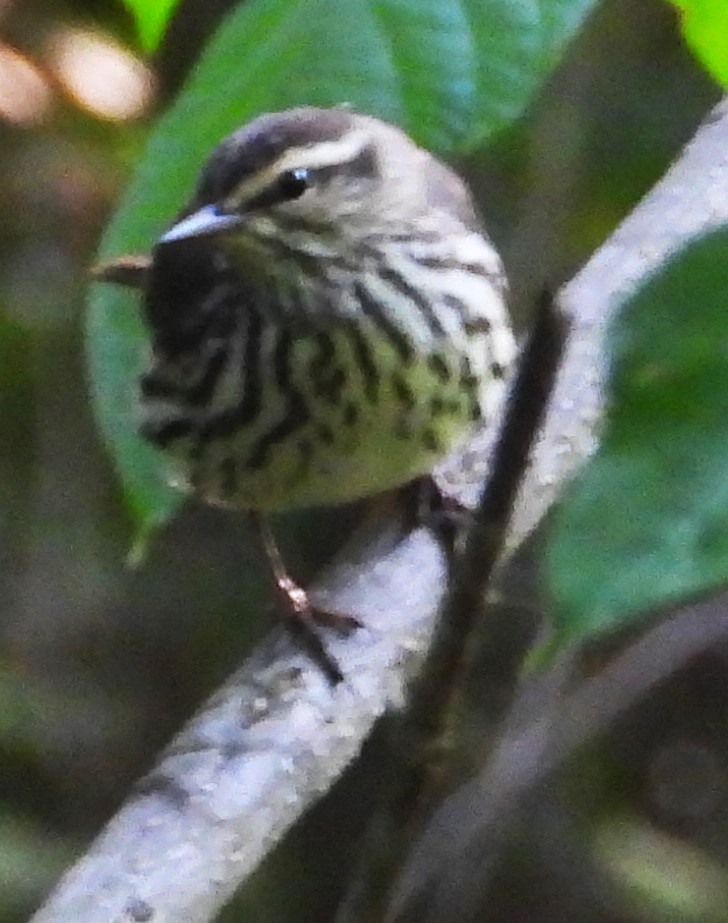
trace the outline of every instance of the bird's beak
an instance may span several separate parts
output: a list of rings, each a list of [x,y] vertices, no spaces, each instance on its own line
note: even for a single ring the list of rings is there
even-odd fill
[[[240,227],[244,222],[244,217],[239,214],[231,214],[220,211],[217,206],[210,205],[204,207],[184,218],[172,227],[160,238],[159,243],[164,244],[197,237],[217,235]]]

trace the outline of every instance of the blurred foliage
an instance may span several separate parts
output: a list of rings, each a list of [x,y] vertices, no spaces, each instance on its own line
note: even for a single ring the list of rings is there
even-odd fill
[[[181,0],[144,82],[119,51],[132,55],[138,39],[128,7],[108,0],[1,0],[0,5],[0,209],[5,217],[0,230],[0,923],[25,920],[68,857],[97,831],[160,746],[265,628],[252,617],[264,599],[264,578],[252,579],[259,557],[241,517],[189,504],[153,544],[143,565],[132,571],[123,566],[133,527],[91,416],[82,351],[82,305],[97,242],[148,141],[150,117],[195,58],[189,49],[234,5],[220,0]],[[726,920],[725,871],[728,866],[728,677],[726,650],[714,650],[632,706],[615,728],[543,787],[487,896],[488,918],[548,923],[639,923],[652,920]],[[541,72],[486,144],[465,144],[454,159],[468,178],[509,268],[517,315],[525,320],[535,294],[569,276],[656,181],[717,99],[717,91],[682,45],[674,11],[660,0],[603,0],[544,87]],[[393,755],[380,730],[359,762],[265,864],[224,917],[303,922],[331,919],[355,857],[358,838],[386,786]],[[514,611],[507,638],[490,635],[475,667],[458,746],[463,767],[478,766],[489,750],[502,708],[504,672],[520,661],[532,629],[532,616]],[[230,60],[247,81],[228,90],[243,95],[220,115],[206,96],[213,133],[284,96],[262,97],[269,71],[252,73],[253,60],[233,43]],[[203,132],[161,205],[147,199],[148,213],[128,247],[144,248],[187,195],[187,186],[211,139]],[[332,25],[347,27],[345,7],[314,3],[294,45],[301,66],[332,60],[321,52]],[[325,515],[304,520],[306,543],[295,543],[294,522],[284,522],[298,573],[305,576],[336,544]],[[471,90],[466,108],[428,123],[446,143],[454,124],[461,142],[488,103]],[[88,94],[121,85],[139,90],[137,113],[120,117]],[[134,304],[119,301],[119,323],[139,330]],[[481,1],[477,6],[523,13],[535,4]],[[614,648],[600,645],[584,671],[609,663]],[[234,13],[229,25],[263,13],[253,0]],[[182,118],[173,108],[154,131],[162,133]],[[427,101],[390,113],[412,119]],[[228,41],[220,31],[208,53]],[[117,76],[101,70],[114,60]]]
[[[133,13],[140,36],[142,47],[147,51],[153,51],[158,45],[161,40],[170,17],[180,0],[122,0]]]
[[[688,44],[705,67],[724,87],[728,89],[728,5],[722,0],[670,0],[681,12],[681,21],[683,33]]]
[[[622,308],[609,337],[610,372],[607,417],[598,452],[585,467],[558,512],[546,556],[558,632],[569,638],[590,636],[728,584],[728,351],[728,231],[722,230],[692,244],[669,260]]]

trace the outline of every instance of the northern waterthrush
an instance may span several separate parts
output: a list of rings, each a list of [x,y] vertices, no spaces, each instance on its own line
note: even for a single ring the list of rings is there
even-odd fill
[[[141,380],[142,434],[173,459],[176,480],[209,501],[262,514],[294,508],[349,501],[402,485],[426,473],[476,427],[489,424],[500,405],[515,346],[505,302],[506,280],[499,256],[481,226],[466,187],[451,170],[392,125],[345,109],[300,108],[261,116],[220,143],[204,167],[188,208],[156,244],[148,261],[108,264],[98,272],[101,278],[141,285],[152,344],[150,367]],[[264,533],[277,581],[301,616],[312,616],[304,594],[286,575],[269,531]]]

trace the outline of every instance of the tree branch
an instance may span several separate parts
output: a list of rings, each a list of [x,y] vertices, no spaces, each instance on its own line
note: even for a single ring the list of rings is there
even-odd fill
[[[348,680],[333,689],[282,632],[271,633],[240,670],[202,708],[161,757],[157,765],[34,917],[34,923],[132,923],[138,921],[202,923],[209,920],[290,826],[328,788],[358,752],[377,717],[403,699],[407,680],[423,662],[446,584],[446,563],[435,536],[424,527],[404,536],[395,509],[379,513],[357,533],[312,593],[325,608],[356,613],[366,627],[346,639],[331,638],[330,648]],[[531,468],[517,503],[509,545],[516,548],[539,521],[577,465],[592,450],[601,401],[602,362],[601,345],[605,322],[622,295],[688,237],[726,220],[728,213],[728,110],[721,106],[668,175],[564,291],[560,304],[574,326]],[[439,473],[440,480],[472,504],[487,471],[488,439],[484,439]]]

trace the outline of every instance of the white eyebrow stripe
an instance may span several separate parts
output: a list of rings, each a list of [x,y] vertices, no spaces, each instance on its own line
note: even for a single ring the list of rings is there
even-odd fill
[[[233,205],[245,202],[269,187],[276,178],[288,170],[301,169],[309,169],[314,170],[352,161],[364,150],[371,140],[369,134],[363,131],[354,131],[336,141],[320,142],[307,147],[300,147],[287,150],[272,164],[262,172],[248,178],[236,188],[228,199],[228,203]]]
[[[361,131],[348,133],[344,138],[335,141],[321,142],[309,147],[299,148],[286,151],[269,169],[277,173],[298,167],[310,169],[318,169],[342,163],[350,162],[366,147],[370,140],[368,133]]]

